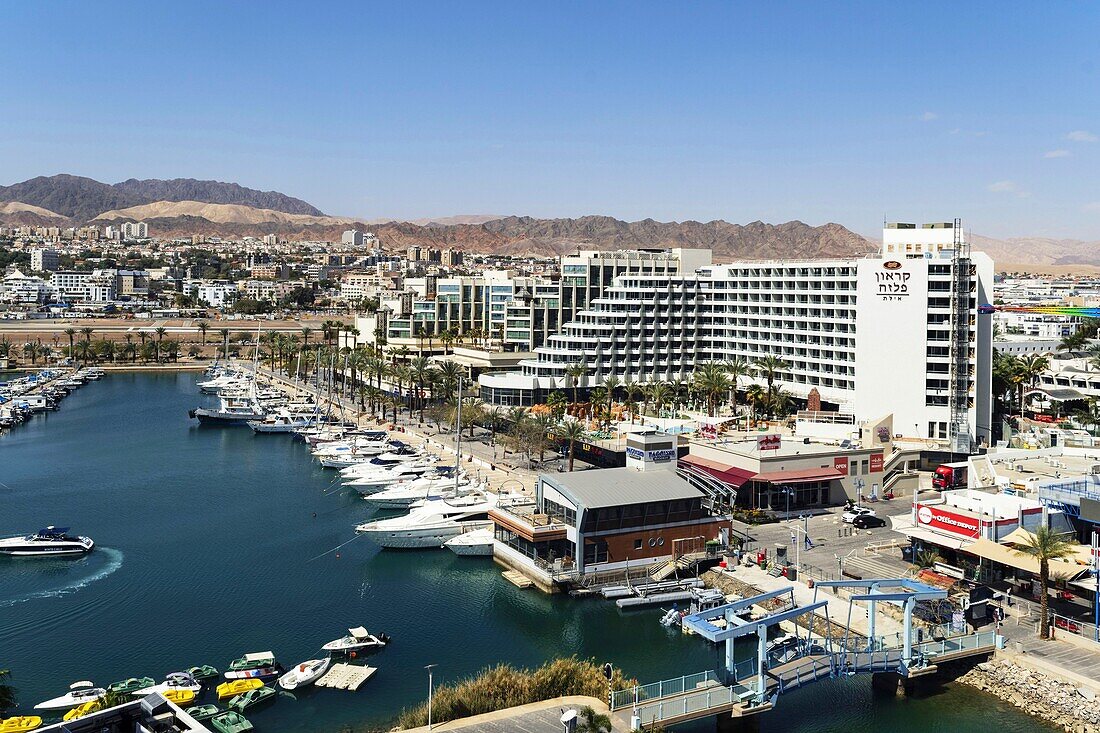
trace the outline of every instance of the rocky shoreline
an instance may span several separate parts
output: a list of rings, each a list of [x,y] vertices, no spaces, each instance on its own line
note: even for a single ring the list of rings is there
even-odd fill
[[[1063,728],[1068,733],[1100,733],[1100,700],[1094,690],[1071,683],[1061,681],[1023,666],[1004,660],[995,660],[979,664],[956,680],[993,695],[1029,714]]]

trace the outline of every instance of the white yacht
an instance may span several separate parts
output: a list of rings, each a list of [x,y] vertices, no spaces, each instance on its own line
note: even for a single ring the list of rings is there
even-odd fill
[[[332,441],[317,446],[310,452],[316,457],[352,455],[374,457],[387,452],[390,448],[389,442],[384,439],[379,440],[360,436],[353,437],[355,438]]]
[[[89,702],[101,699],[106,695],[106,689],[95,687],[91,681],[80,681],[72,684],[69,692],[64,695],[42,702],[34,706],[36,710],[55,710],[68,709]]]
[[[491,527],[463,533],[446,541],[443,545],[459,556],[494,556],[494,540],[493,531]]]
[[[366,473],[344,481],[345,486],[353,487],[362,494],[370,494],[397,482],[409,480],[420,476],[433,470],[437,462],[433,460],[423,460],[425,461],[405,463],[390,467],[383,467],[379,470]]]
[[[189,417],[196,418],[202,423],[225,424],[242,424],[252,421],[263,420],[267,412],[250,396],[244,397],[221,397],[219,408],[199,408],[189,411]]]
[[[492,524],[487,512],[501,503],[513,499],[488,492],[475,492],[460,497],[430,500],[414,507],[409,514],[398,517],[373,521],[358,525],[355,531],[367,535],[382,547],[407,549],[428,548],[440,548],[449,540],[461,534],[478,529],[490,528]]]
[[[55,527],[51,525],[32,534],[20,537],[0,539],[0,554],[19,556],[44,556],[75,555],[89,553],[94,547],[94,542],[91,538],[83,536],[69,536],[67,527]]]
[[[407,464],[436,458],[432,455],[421,451],[412,451],[400,453],[391,451],[374,456],[368,461],[363,461],[341,469],[341,477],[345,480],[359,478],[365,475],[376,472],[382,469],[392,468],[400,464]]]
[[[454,476],[438,475],[425,475],[415,479],[399,481],[378,492],[363,496],[363,500],[380,509],[407,509],[415,503],[434,497],[454,496],[458,491],[471,488],[469,478],[463,476],[456,482]]]

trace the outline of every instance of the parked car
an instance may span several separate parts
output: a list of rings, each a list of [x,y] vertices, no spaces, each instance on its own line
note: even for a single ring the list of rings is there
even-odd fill
[[[863,506],[851,506],[846,509],[842,516],[843,523],[852,523],[857,517],[864,516],[874,516],[875,514],[874,510]]]
[[[886,526],[887,522],[883,519],[878,517],[873,514],[866,514],[855,517],[851,522],[853,527],[860,529],[867,529]]]

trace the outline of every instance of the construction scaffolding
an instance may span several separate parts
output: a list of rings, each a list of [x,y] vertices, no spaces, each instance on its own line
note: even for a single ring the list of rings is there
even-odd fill
[[[961,219],[955,218],[954,223],[954,246],[952,256],[952,295],[951,299],[950,378],[949,401],[950,416],[949,433],[953,452],[970,454],[972,447],[972,438],[969,421],[969,412],[972,405],[971,391],[973,383],[970,365],[971,353],[971,335],[974,324],[971,314],[971,265],[969,247],[962,234]]]

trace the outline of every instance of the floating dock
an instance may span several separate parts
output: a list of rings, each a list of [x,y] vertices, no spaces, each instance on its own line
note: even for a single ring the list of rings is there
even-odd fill
[[[375,673],[378,669],[367,666],[361,666],[342,663],[338,663],[333,665],[327,673],[315,682],[315,686],[355,691]]]
[[[502,573],[503,577],[513,584],[520,588],[525,589],[530,587],[533,585],[533,581],[529,578],[515,570],[509,570]]]

